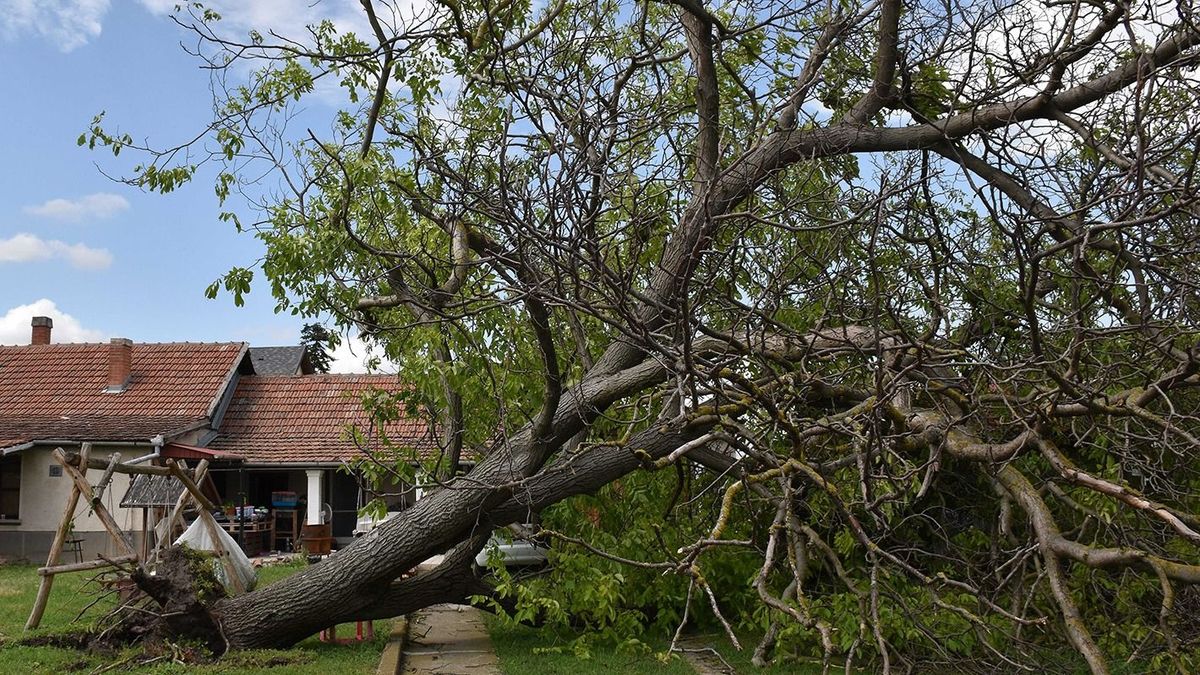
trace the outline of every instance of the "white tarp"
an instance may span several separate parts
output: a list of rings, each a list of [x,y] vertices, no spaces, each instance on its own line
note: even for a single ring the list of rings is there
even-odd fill
[[[247,556],[233,537],[222,528],[218,527],[214,529],[226,554],[232,562],[232,566],[243,588],[247,591],[252,590],[257,579],[257,573]],[[205,527],[201,518],[197,518],[175,542],[176,545],[185,545],[194,550],[215,554],[218,549],[209,534],[209,528]],[[214,557],[213,562],[215,575],[231,596],[236,592],[227,575],[226,566]]]

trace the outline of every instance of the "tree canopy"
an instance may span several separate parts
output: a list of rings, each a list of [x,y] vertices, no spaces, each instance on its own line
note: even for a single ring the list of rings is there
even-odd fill
[[[230,646],[288,645],[331,622],[388,615],[462,597],[531,620],[575,620],[622,637],[652,623],[675,635],[690,621],[757,638],[756,661],[802,656],[871,670],[1088,668],[1104,673],[1113,659],[1166,671],[1200,666],[1200,632],[1188,617],[1200,609],[1197,292],[1200,277],[1195,176],[1199,34],[1189,3],[1007,0],[982,2],[701,0],[393,3],[364,0],[361,26],[313,25],[308,35],[228,34],[215,13],[193,4],[177,20],[200,38],[197,55],[214,74],[215,120],[196,141],[170,149],[145,146],[96,120],[80,143],[140,151],[127,180],[163,192],[213,166],[226,220],[266,244],[261,270],[233,269],[209,289],[239,297],[256,283],[271,288],[281,311],[330,316],[379,344],[414,388],[413,401],[372,401],[426,411],[436,422],[444,460],[425,469],[445,486],[331,559],[285,581],[214,606]],[[470,563],[493,529],[526,521],[540,511],[555,560],[549,583],[478,576]],[[399,446],[373,466],[409,476],[410,450]],[[436,552],[447,556],[433,572],[400,576]]]

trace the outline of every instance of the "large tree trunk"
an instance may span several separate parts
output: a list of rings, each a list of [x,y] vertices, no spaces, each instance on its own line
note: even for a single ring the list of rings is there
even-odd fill
[[[560,456],[553,464],[541,466],[548,451],[536,449],[530,426],[517,433],[466,475],[456,479],[328,559],[264,589],[223,601],[214,609],[231,648],[286,647],[330,625],[358,619],[385,618],[442,602],[460,601],[467,595],[487,590],[473,576],[472,561],[493,529],[522,519],[530,508],[540,509],[576,495],[590,493],[702,435],[718,422],[715,415],[683,417],[669,424],[655,425],[620,444],[595,446],[583,454]],[[594,374],[562,396],[545,446],[558,449],[617,400],[665,380],[668,368],[655,357],[637,363],[643,356],[623,344],[610,350],[593,369]],[[815,348],[877,339],[868,331],[844,327],[803,340],[765,341],[755,347],[772,349],[780,356],[797,356]],[[434,572],[395,582],[398,578],[433,555],[449,551],[445,562]]]
[[[461,600],[467,595],[487,590],[473,577],[472,562],[494,528],[521,519],[531,501],[539,508],[596,489],[637,468],[641,461],[628,447],[599,447],[565,465],[565,471],[552,464],[527,481],[540,466],[529,428],[525,428],[479,464],[466,476],[456,479],[328,559],[266,588],[220,602],[214,609],[231,648],[286,647],[331,625],[351,620],[390,617],[436,603]],[[554,448],[562,445],[618,398],[662,379],[666,370],[657,362],[649,361],[613,374],[590,378],[562,398],[549,441]],[[653,430],[636,439],[633,446],[657,458],[702,432],[695,426]],[[396,582],[399,577],[433,555],[450,552],[437,570]],[[511,498],[515,490],[522,492],[520,502]]]

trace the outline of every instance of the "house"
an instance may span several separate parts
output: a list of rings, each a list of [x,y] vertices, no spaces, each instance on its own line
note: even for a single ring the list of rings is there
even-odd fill
[[[423,460],[436,455],[437,447],[428,425],[416,419],[402,419],[386,424],[382,430],[372,426],[362,403],[363,397],[374,391],[396,392],[401,388],[395,377],[383,375],[337,375],[311,374],[291,376],[250,376],[239,379],[216,434],[205,441],[205,449],[214,456],[209,468],[219,490],[235,504],[269,505],[273,492],[290,491],[302,496],[306,503],[304,520],[317,523],[323,509],[332,526],[332,535],[344,544],[351,537],[357,523],[359,510],[370,496],[361,490],[357,476],[345,469],[348,463],[368,456],[346,429],[367,430],[357,441],[371,451],[380,448],[380,430],[392,441],[415,450]],[[411,486],[387,491],[395,494],[412,493]],[[406,506],[408,502],[392,499],[393,507]]]
[[[137,343],[118,337],[105,344],[60,344],[51,342],[52,321],[47,317],[33,317],[30,345],[0,346],[0,557],[44,559],[72,486],[50,454],[57,447],[76,452],[84,441],[93,443],[93,458],[120,452],[123,461],[209,460],[211,480],[224,504],[270,507],[273,492],[293,491],[308,505],[296,518],[309,523],[331,517],[333,536],[343,542],[351,537],[359,507],[371,496],[361,486],[351,465],[382,447],[380,434],[428,459],[438,451],[432,430],[423,421],[403,418],[380,425],[372,422],[362,405],[363,396],[375,391],[400,393],[404,386],[391,375],[314,375],[301,347],[253,348],[244,343]],[[131,494],[128,476],[117,475],[102,498],[120,526],[135,537],[161,513],[143,498]],[[85,556],[116,553],[98,520],[81,504],[76,513],[73,538],[80,540]],[[92,482],[103,472],[93,469]]]

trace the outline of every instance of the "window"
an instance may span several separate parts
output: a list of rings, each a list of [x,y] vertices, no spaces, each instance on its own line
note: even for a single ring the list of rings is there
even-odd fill
[[[11,456],[0,459],[0,520],[19,520],[21,470],[21,456]]]

